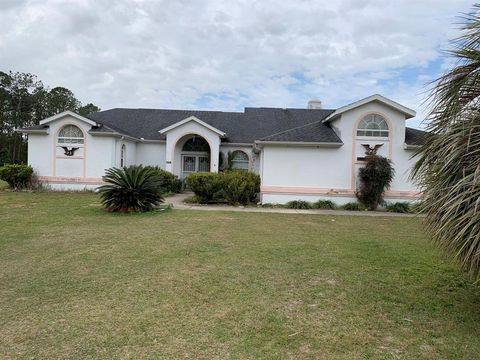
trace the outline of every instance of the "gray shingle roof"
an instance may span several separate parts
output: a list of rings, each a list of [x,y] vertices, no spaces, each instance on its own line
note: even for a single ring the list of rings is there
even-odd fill
[[[292,129],[280,132],[276,134],[271,135],[261,139],[262,141],[283,142],[297,142],[334,143],[342,144],[343,143],[339,137],[329,128],[324,124],[320,121],[300,126]],[[327,127],[328,130],[323,128],[323,127]]]
[[[152,109],[113,109],[92,114],[88,116],[92,120],[105,125],[121,133],[138,138],[143,138],[147,140],[164,140],[166,136],[159,133],[158,131],[190,116],[194,116],[214,127],[226,133],[226,138],[222,141],[236,143],[252,143],[267,136],[314,122],[318,123],[334,111],[332,110],[286,109],[274,108],[246,108],[243,113],[235,112],[174,110]],[[318,132],[322,132],[324,138],[337,138],[333,130],[326,125],[320,124]]]
[[[407,127],[406,126],[405,135],[405,143],[408,145],[420,145],[424,144],[425,140],[425,136],[427,132],[420,130]]]
[[[187,118],[193,116],[226,133],[226,137],[221,141],[228,143],[252,143],[256,140],[268,141],[301,142],[343,143],[329,125],[321,122],[335,111],[328,109],[292,109],[270,108],[256,108],[248,107],[242,112],[201,111],[195,110],[136,109],[127,109],[119,108],[98,112],[87,116],[100,125],[96,127],[92,127],[91,132],[118,133],[140,139],[151,140],[165,140],[166,136],[158,131]],[[423,143],[426,132],[407,127],[405,133],[405,143],[409,145],[419,145]],[[24,130],[39,130],[48,128],[48,125],[37,125]]]
[[[38,124],[40,125],[35,125],[33,126],[20,129],[18,129],[18,131],[25,130],[46,130],[50,127],[47,125],[42,125]]]

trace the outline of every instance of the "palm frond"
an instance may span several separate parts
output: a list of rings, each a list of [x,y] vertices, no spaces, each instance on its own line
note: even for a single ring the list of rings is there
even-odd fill
[[[111,168],[107,170],[103,179],[107,183],[97,190],[100,194],[102,203],[107,210],[115,212],[150,211],[163,202],[162,191],[163,180],[153,168],[139,166],[133,166],[121,168]]]
[[[426,228],[437,245],[451,254],[474,279],[480,279],[480,15],[480,5],[475,5],[471,13],[463,16],[462,35],[453,42],[452,48],[448,53],[456,62],[456,66],[437,80],[429,98],[431,109],[428,119],[426,142],[415,154],[418,158],[412,173],[413,178],[421,186],[423,199],[421,209],[426,215]]]

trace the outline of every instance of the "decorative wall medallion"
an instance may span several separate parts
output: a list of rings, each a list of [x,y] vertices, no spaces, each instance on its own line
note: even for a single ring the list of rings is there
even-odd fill
[[[78,147],[68,147],[62,146],[62,148],[64,151],[64,155],[69,156],[73,156],[75,151],[79,149]]]

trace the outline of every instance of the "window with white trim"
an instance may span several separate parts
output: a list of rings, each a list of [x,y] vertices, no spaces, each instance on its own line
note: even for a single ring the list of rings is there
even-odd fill
[[[120,161],[120,167],[122,167],[126,166],[126,146],[124,143],[121,148]]]
[[[66,125],[59,131],[58,136],[58,144],[84,144],[84,136],[82,130],[78,127],[74,125]]]
[[[385,138],[389,136],[389,130],[388,125],[384,117],[380,115],[376,114],[369,114],[364,117],[360,122],[357,128],[357,136],[376,137],[385,137]]]
[[[239,150],[233,152],[231,160],[231,168],[237,170],[249,171],[249,159],[248,155],[244,152]]]

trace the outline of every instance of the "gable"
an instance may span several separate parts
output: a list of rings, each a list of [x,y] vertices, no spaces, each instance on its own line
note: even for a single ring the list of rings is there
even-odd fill
[[[189,123],[194,123],[211,131],[217,134],[222,137],[226,136],[225,132],[222,131],[205,122],[194,116],[189,117],[169,126],[158,131],[162,134],[165,134],[173,130],[183,126]]]
[[[330,115],[324,119],[324,122],[332,121],[340,118],[343,113],[348,112],[372,103],[377,103],[403,114],[404,118],[407,119],[414,117],[417,113],[415,111],[400,104],[392,100],[378,94],[373,95],[337,109]]]
[[[57,121],[67,117],[71,117],[75,119],[88,124],[92,126],[97,126],[96,122],[88,118],[82,116],[71,111],[65,111],[60,113],[40,121],[39,124],[42,125],[46,125],[55,121]]]

